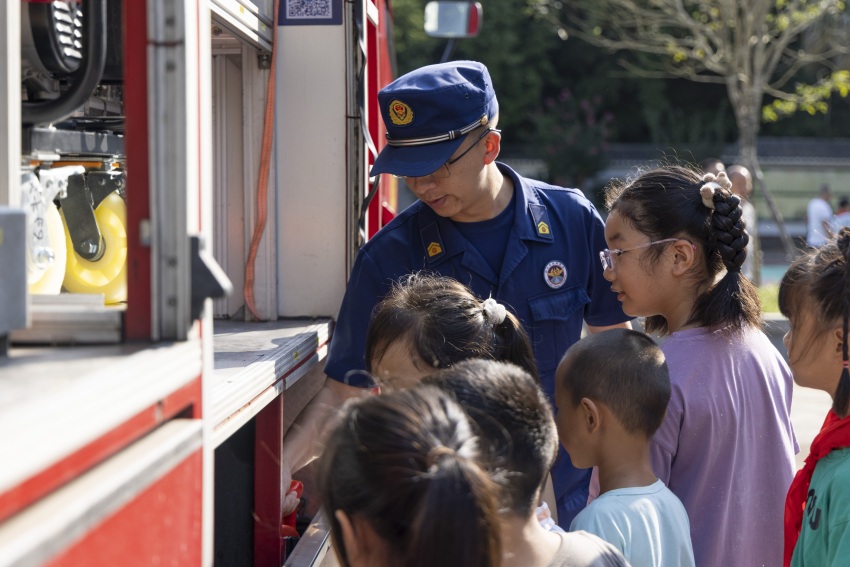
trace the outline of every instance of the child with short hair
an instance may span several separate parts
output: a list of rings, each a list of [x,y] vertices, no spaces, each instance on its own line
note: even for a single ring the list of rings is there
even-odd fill
[[[598,467],[600,495],[572,521],[570,529],[592,532],[617,547],[634,567],[686,567],[695,565],[688,516],[681,502],[654,474],[650,460],[650,448],[652,436],[664,420],[671,393],[669,374],[663,353],[651,338],[636,331],[616,329],[588,336],[568,349],[556,372],[557,427],[560,440],[576,468]]]
[[[828,413],[821,430],[814,440],[804,466],[796,475],[787,495],[785,510],[785,544],[784,565],[828,567],[846,565],[850,559],[850,415],[850,375],[848,359],[848,318],[850,314],[850,228],[842,228],[835,239],[795,260],[783,276],[779,291],[779,307],[791,325],[784,339],[795,382],[801,386],[823,390],[833,398],[833,407]]]
[[[794,473],[796,444],[790,417],[792,379],[786,363],[761,329],[761,309],[757,290],[739,271],[746,257],[747,236],[738,197],[730,193],[731,184],[723,173],[703,176],[685,167],[669,166],[645,172],[634,179],[605,189],[610,214],[604,231],[609,248],[600,253],[606,277],[628,315],[645,317],[646,332],[667,336],[662,348],[669,368],[672,394],[665,420],[653,438],[651,453],[654,472],[682,502],[689,515],[695,560],[702,567],[737,565],[779,565],[783,557],[780,545],[784,499]]]
[[[498,489],[483,464],[483,453],[464,411],[445,394],[434,388],[418,388],[350,401],[344,408],[339,421],[329,434],[325,451],[319,461],[318,484],[323,506],[329,518],[334,549],[342,567],[430,567],[436,565],[467,565],[475,567],[496,567],[502,559],[498,507]]]
[[[539,500],[542,486],[557,453],[557,434],[549,402],[537,382],[527,371],[508,363],[480,359],[463,361],[423,379],[423,385],[438,388],[450,394],[469,415],[479,439],[491,475],[501,485],[500,502],[501,509],[503,556],[501,567],[595,567],[627,565],[624,558],[613,546],[590,534],[582,532],[547,531],[536,518],[534,507]]]

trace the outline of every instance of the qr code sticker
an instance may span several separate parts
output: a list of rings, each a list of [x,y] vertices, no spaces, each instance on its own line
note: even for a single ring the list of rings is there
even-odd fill
[[[329,19],[333,18],[332,4],[331,0],[286,0],[286,17],[289,19]]]

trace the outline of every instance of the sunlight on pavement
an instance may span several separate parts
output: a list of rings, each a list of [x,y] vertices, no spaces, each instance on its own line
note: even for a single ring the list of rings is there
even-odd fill
[[[820,390],[801,387],[795,384],[793,394],[791,416],[800,448],[797,458],[797,469],[801,468],[809,450],[812,441],[819,431],[824,419],[832,404],[832,399],[828,394]]]

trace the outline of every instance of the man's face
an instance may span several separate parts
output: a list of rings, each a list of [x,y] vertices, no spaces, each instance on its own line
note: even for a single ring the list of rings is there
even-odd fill
[[[416,197],[434,210],[438,215],[459,222],[474,222],[491,218],[492,194],[486,186],[484,173],[485,155],[492,150],[494,136],[498,139],[499,133],[485,130],[481,131],[475,130],[464,140],[446,165],[441,166],[437,173],[448,168],[449,175],[443,178],[436,174],[419,177],[408,177],[404,179]]]

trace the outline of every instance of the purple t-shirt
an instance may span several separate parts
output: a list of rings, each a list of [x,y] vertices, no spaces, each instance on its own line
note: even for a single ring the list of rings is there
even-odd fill
[[[784,497],[795,472],[794,456],[798,449],[790,418],[792,380],[788,365],[761,330],[747,328],[738,333],[725,329],[710,331],[705,327],[674,332],[662,346],[670,371],[672,391],[667,417],[652,440],[652,461],[655,472],[681,500],[689,514],[695,562],[698,567],[782,565]]]

